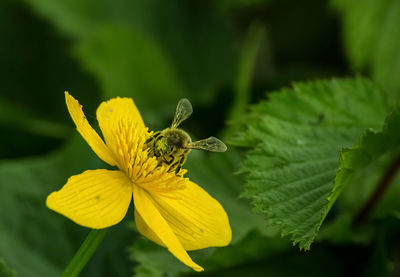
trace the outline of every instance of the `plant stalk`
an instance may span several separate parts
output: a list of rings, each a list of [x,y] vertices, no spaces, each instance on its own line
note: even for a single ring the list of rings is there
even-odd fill
[[[364,205],[360,211],[355,218],[354,222],[358,224],[364,222],[369,216],[371,212],[380,200],[388,188],[400,167],[400,155],[398,155],[391,164],[379,182],[374,192],[369,199]]]
[[[68,265],[65,269],[61,276],[62,277],[73,277],[78,276],[81,271],[90,259],[100,244],[104,237],[108,229],[94,229],[90,231],[90,232]]]

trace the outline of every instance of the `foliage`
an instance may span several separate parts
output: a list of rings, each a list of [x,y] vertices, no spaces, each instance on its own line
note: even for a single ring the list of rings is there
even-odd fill
[[[249,172],[243,196],[252,199],[257,210],[268,215],[268,221],[281,226],[283,235],[291,234],[294,243],[299,243],[301,248],[309,249],[327,213],[335,201],[350,175],[355,174],[383,152],[399,144],[399,138],[395,135],[397,127],[394,123],[383,133],[375,136],[383,136],[371,143],[371,135],[365,134],[360,144],[348,149],[357,140],[364,128],[375,128],[379,130],[388,109],[384,93],[369,82],[362,79],[344,80],[320,81],[314,83],[294,84],[292,89],[270,94],[269,101],[262,102],[254,107],[247,124],[248,131],[242,135],[242,144],[258,144],[247,155],[242,171]],[[360,156],[371,151],[375,155]],[[382,144],[389,148],[377,149]],[[390,131],[389,138],[383,137]],[[386,140],[390,144],[383,144]]]
[[[400,5],[399,1],[393,0],[386,0],[380,1],[370,0],[366,1],[358,0],[349,1],[337,0],[332,0],[332,5],[340,14],[343,26],[344,40],[348,57],[354,69],[358,71],[370,71],[372,76],[381,84],[397,91],[400,89],[400,82],[398,76],[400,73],[400,59],[396,57],[400,56],[400,36],[397,31],[397,27],[400,23]]]
[[[228,213],[233,232],[233,240],[230,246],[195,251],[189,254],[206,269],[201,275],[220,276],[389,276],[399,271],[400,193],[399,157],[400,153],[400,117],[398,103],[400,92],[400,37],[397,31],[400,21],[400,2],[395,0],[275,1],[271,0],[233,1],[141,0],[95,1],[5,0],[0,2],[0,159],[0,276],[58,276],[90,231],[46,209],[44,202],[47,195],[64,184],[68,177],[86,170],[106,167],[76,133],[65,107],[63,93],[66,89],[82,103],[91,125],[98,129],[95,116],[99,102],[117,96],[133,97],[149,129],[156,130],[168,127],[178,100],[186,96],[193,103],[194,114],[181,125],[195,138],[216,136],[229,143],[227,153],[204,153],[192,151],[185,166],[188,176],[221,202]],[[177,261],[163,248],[142,237],[134,227],[133,206],[124,221],[109,230],[100,247],[82,272],[82,276],[184,276],[194,274]],[[385,181],[388,186],[366,213],[365,208]],[[291,246],[291,242],[310,250],[305,252]]]
[[[56,276],[60,274],[66,264],[65,257],[72,257],[87,233],[86,228],[81,228],[54,213],[49,212],[44,203],[46,196],[52,191],[61,187],[70,175],[78,174],[83,166],[90,168],[96,168],[100,166],[99,162],[86,146],[82,139],[77,137],[63,149],[43,157],[29,158],[14,161],[2,162],[0,166],[0,183],[2,192],[0,196],[0,213],[1,217],[0,228],[0,254],[10,267],[14,268],[19,276]],[[111,234],[129,239],[126,232],[115,234]],[[101,265],[103,259],[109,258],[103,256],[96,262],[96,266]],[[107,246],[109,252],[113,250],[115,246]],[[113,253],[117,256],[124,253]],[[98,272],[99,268],[93,272]]]
[[[5,260],[0,259],[0,276],[7,277],[15,277],[16,275],[15,271],[14,271],[8,267],[4,261]]]
[[[268,255],[268,252],[278,252],[283,250],[290,245],[285,241],[276,241],[271,238],[276,237],[276,230],[265,230],[262,217],[252,214],[247,201],[237,199],[240,189],[240,178],[235,177],[232,173],[235,169],[234,165],[238,163],[240,156],[235,151],[231,151],[226,155],[216,155],[210,156],[203,153],[193,153],[189,159],[187,167],[189,171],[190,178],[207,190],[212,196],[218,199],[228,213],[233,235],[232,245],[226,248],[220,249],[209,249],[201,251],[196,251],[192,253],[195,260],[203,261],[208,271],[216,270],[243,263],[249,262],[254,255],[253,251],[263,252],[263,255]],[[139,276],[145,276],[150,273],[161,276],[165,272],[175,275],[180,272],[187,272],[188,268],[176,261],[170,254],[166,252],[160,247],[146,240],[132,246],[131,250],[133,258],[140,262],[140,266],[136,270]],[[248,252],[244,253],[239,257],[230,253],[236,249],[243,249],[237,245],[243,246],[249,243],[248,240],[253,244],[258,246],[258,249],[249,248]],[[256,229],[258,233],[248,236],[250,232],[254,232]]]
[[[74,53],[83,64],[99,80],[106,99],[120,95],[133,97],[138,105],[145,114],[155,106],[165,108],[158,111],[165,117],[167,113],[180,98],[190,95],[191,99],[204,101],[212,98],[212,91],[232,80],[235,52],[227,50],[232,38],[224,27],[218,13],[213,11],[208,3],[200,3],[193,7],[180,0],[165,2],[160,0],[148,1],[133,1],[124,0],[115,2],[105,1],[86,1],[84,5],[79,1],[51,1],[47,0],[35,1],[28,1],[33,8],[52,22],[63,32],[74,39]],[[191,9],[196,9],[199,16],[190,15]],[[216,61],[211,68],[207,65]],[[157,122],[148,116],[152,122]]]

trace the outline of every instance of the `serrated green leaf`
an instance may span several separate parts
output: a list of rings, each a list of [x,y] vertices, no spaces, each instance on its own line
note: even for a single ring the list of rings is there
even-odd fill
[[[326,214],[337,198],[338,188],[343,185],[338,179],[334,189],[334,180],[338,170],[340,151],[345,147],[351,147],[366,128],[378,130],[382,127],[385,116],[389,109],[386,99],[386,95],[369,81],[360,78],[356,79],[321,81],[294,84],[292,89],[285,89],[280,92],[269,94],[269,101],[265,101],[253,107],[252,120],[247,122],[248,130],[242,136],[242,145],[255,145],[248,153],[241,170],[248,173],[243,196],[252,199],[256,211],[265,214],[270,222],[281,227],[282,235],[290,235],[294,243],[299,243],[300,248],[308,249],[315,237]],[[341,159],[348,163],[347,157]],[[327,202],[330,196],[332,202]]]
[[[400,176],[399,172],[388,184],[389,185],[380,199],[374,205],[372,210],[368,213],[361,213],[386,174],[391,166],[397,162],[400,151],[400,131],[399,108],[395,108],[387,117],[382,132],[375,132],[371,130],[366,130],[357,143],[353,147],[342,150],[341,161],[336,178],[335,186],[330,200],[332,205],[335,201],[337,196],[341,195],[338,204],[340,215],[334,222],[323,229],[322,238],[337,243],[350,242],[361,244],[367,244],[373,239],[376,231],[369,225],[364,225],[354,230],[354,222],[367,219],[380,220],[389,216],[395,216],[400,210],[400,204],[398,200],[400,196]]]
[[[367,69],[371,71],[373,77],[383,85],[398,91],[400,88],[400,82],[398,77],[400,73],[400,35],[397,31],[400,21],[400,2],[396,0],[354,0],[350,1],[342,0],[332,0],[333,7],[340,12],[343,26],[344,41],[347,54],[354,69],[358,71]]]
[[[352,178],[356,174],[374,162],[387,152],[399,153],[400,143],[400,109],[395,107],[394,111],[389,114],[385,121],[385,124],[382,131],[378,132],[368,128],[362,135],[356,144],[350,148],[346,148],[341,151],[340,156],[339,168],[335,178],[335,184],[333,188],[332,193],[329,197],[330,203],[325,213],[324,218],[340,194],[343,188]]]

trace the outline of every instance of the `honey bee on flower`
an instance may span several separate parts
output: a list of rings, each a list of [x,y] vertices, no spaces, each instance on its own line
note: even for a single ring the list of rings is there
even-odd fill
[[[124,217],[133,198],[135,209],[135,221],[139,232],[156,243],[167,248],[177,258],[185,264],[197,271],[203,271],[202,267],[193,262],[186,251],[216,246],[225,246],[231,242],[231,230],[226,212],[218,202],[199,186],[183,176],[187,170],[179,169],[179,177],[171,168],[171,164],[160,162],[166,152],[152,153],[161,149],[161,145],[152,142],[153,151],[148,140],[156,134],[149,133],[132,99],[128,98],[115,98],[101,104],[97,110],[96,115],[104,140],[96,133],[87,120],[78,101],[66,92],[65,97],[68,110],[79,132],[99,158],[110,165],[119,168],[115,170],[100,169],[87,171],[69,178],[66,184],[58,191],[51,193],[46,200],[47,207],[67,217],[79,225],[94,229],[103,229],[119,223]]]
[[[196,149],[214,152],[225,152],[227,149],[226,145],[221,141],[215,137],[211,137],[197,141],[192,142],[191,138],[184,130],[177,128],[183,121],[190,117],[193,110],[190,101],[184,98],[179,101],[171,126],[150,136],[145,143],[150,150],[150,155],[156,157],[162,163],[169,165],[169,172],[174,170],[177,176],[187,158],[187,156],[192,149]]]

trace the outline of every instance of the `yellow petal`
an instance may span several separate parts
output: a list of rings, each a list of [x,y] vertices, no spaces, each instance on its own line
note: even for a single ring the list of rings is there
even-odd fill
[[[152,194],[157,209],[178,238],[180,242],[186,250],[195,250],[215,246],[224,246],[230,243],[232,234],[227,214],[217,200],[212,197],[203,189],[191,181],[186,181],[186,189],[171,191],[166,197],[159,194]],[[151,231],[140,218],[135,218],[138,229],[141,233],[150,239],[159,244],[159,240]]]
[[[148,226],[144,221],[140,214],[136,211],[138,210],[136,208],[134,213],[136,225],[139,232],[144,235],[149,239],[158,244],[164,247],[166,247],[165,245],[152,230]]]
[[[46,203],[47,207],[67,217],[76,223],[83,226],[95,229],[102,229],[119,223],[125,216],[132,198],[132,185],[126,175],[120,171],[113,171],[102,169],[90,170],[86,171],[81,174],[70,177],[61,190],[51,193],[47,198]]]
[[[76,126],[78,131],[85,140],[100,159],[113,166],[117,164],[113,156],[113,154],[101,138],[96,132],[90,125],[87,120],[83,112],[82,107],[77,100],[72,97],[68,92],[65,92],[65,97],[68,110]]]
[[[155,205],[154,201],[152,197],[148,192],[136,185],[134,185],[134,202],[137,212],[146,224],[175,257],[188,266],[192,268],[197,271],[203,271],[202,267],[193,262],[168,224],[157,209]]]
[[[131,98],[121,98],[117,97],[112,99],[108,101],[102,102],[98,108],[96,113],[98,122],[101,129],[106,142],[108,146],[112,148],[115,147],[115,141],[116,131],[121,126],[135,126],[135,131],[145,132],[145,126],[142,118],[135,104]]]

